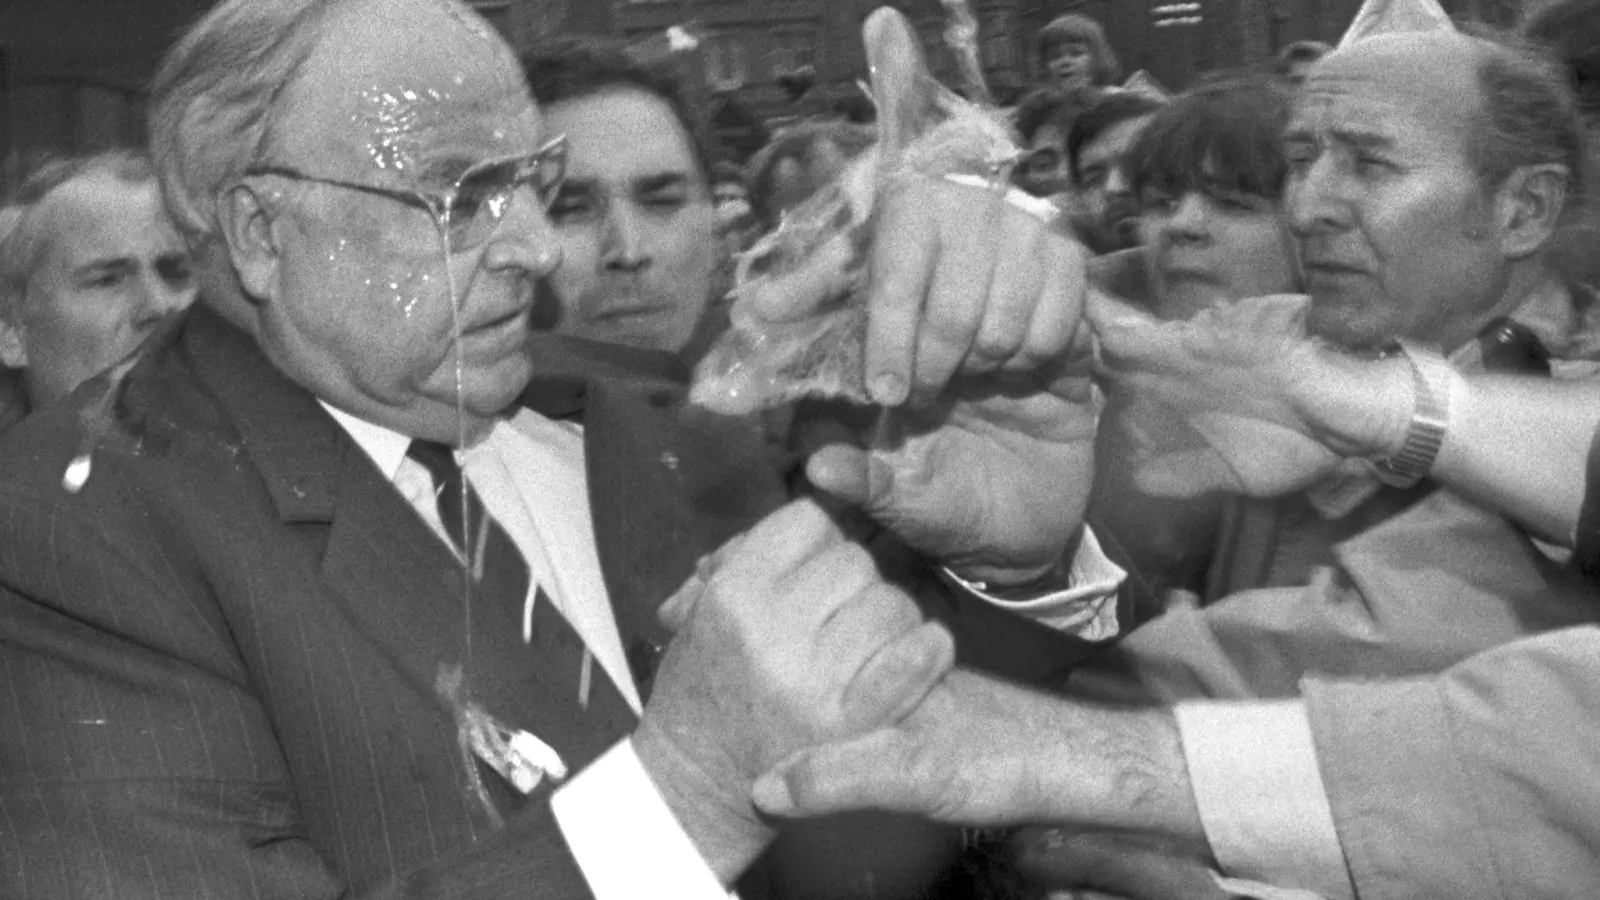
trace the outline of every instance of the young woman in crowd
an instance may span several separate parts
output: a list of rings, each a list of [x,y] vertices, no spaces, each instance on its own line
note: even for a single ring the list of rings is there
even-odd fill
[[[1279,138],[1288,120],[1291,98],[1286,88],[1265,74],[1229,76],[1194,88],[1157,112],[1123,161],[1124,172],[1139,202],[1141,247],[1107,257],[1103,281],[1110,290],[1166,319],[1188,318],[1211,305],[1241,298],[1300,291],[1300,279],[1293,242],[1282,212],[1282,192],[1288,169]],[[1172,590],[1200,591],[1225,503],[1215,496],[1181,500],[1146,496],[1133,487],[1128,461],[1134,445],[1119,398],[1113,396],[1101,421],[1093,512],[1098,527],[1123,546],[1143,590],[1136,591],[1132,625],[1160,611]]]
[[[1240,298],[1299,291],[1300,281],[1293,241],[1282,213],[1282,191],[1288,168],[1279,142],[1290,111],[1290,93],[1268,77],[1251,75],[1214,82],[1195,88],[1155,115],[1124,160],[1125,173],[1140,206],[1139,229],[1151,308],[1164,319],[1188,318],[1206,307]]]

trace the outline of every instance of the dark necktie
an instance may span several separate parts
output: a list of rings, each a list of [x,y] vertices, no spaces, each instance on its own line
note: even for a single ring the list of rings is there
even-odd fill
[[[453,450],[447,445],[440,442],[413,440],[406,454],[427,469],[432,478],[436,506],[450,542],[464,558],[470,560],[483,523],[484,511],[474,492],[465,485],[463,472],[456,460]],[[526,571],[518,554],[515,562],[524,570],[521,580],[526,583]]]
[[[572,769],[586,764],[633,729],[637,719],[602,667],[592,658],[583,639],[540,588],[534,604],[530,646],[530,688],[539,692],[545,720],[527,723],[528,730],[555,748]],[[520,622],[529,582],[529,568],[513,541],[488,512],[469,483],[463,491],[464,475],[450,446],[415,439],[407,454],[427,469],[433,479],[439,516],[464,560],[474,561],[481,555],[481,573],[476,584],[479,597],[511,614],[498,620]],[[462,544],[461,534],[469,535],[465,549]]]

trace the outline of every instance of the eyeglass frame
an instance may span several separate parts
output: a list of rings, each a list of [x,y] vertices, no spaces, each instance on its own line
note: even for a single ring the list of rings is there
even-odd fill
[[[244,172],[244,177],[272,176],[347,189],[385,198],[428,212],[436,227],[443,232],[446,240],[450,242],[450,206],[459,195],[462,185],[477,172],[518,160],[530,161],[530,165],[520,171],[538,171],[547,160],[553,159],[557,166],[557,174],[545,184],[533,187],[543,210],[548,211],[565,181],[568,149],[567,137],[562,134],[551,138],[531,153],[512,155],[481,161],[470,166],[459,175],[447,191],[436,193],[387,187],[308,174],[292,166],[274,165],[253,165]],[[458,247],[451,241],[451,252],[461,252],[477,246],[482,241]],[[508,199],[525,180],[520,177],[510,184],[507,193]],[[491,227],[499,224],[497,217]]]

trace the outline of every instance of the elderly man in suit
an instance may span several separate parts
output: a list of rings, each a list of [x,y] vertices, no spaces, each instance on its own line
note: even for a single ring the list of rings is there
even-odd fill
[[[481,19],[455,0],[224,0],[166,58],[151,93],[154,147],[169,208],[206,261],[204,303],[96,403],[33,416],[0,455],[0,656],[7,679],[0,729],[0,894],[39,897],[628,896],[719,897],[773,836],[748,799],[754,775],[796,747],[898,720],[951,664],[951,644],[813,504],[788,504],[741,423],[681,410],[669,381],[632,362],[529,331],[534,282],[559,261],[543,204],[560,180],[561,143],[548,135],[510,51]],[[954,372],[1027,367],[1059,353],[1073,335],[1082,259],[1035,221],[985,192],[938,182],[912,186],[885,209],[867,357],[876,397],[890,403],[933,392]],[[874,497],[921,546],[990,586],[1050,580],[1071,534],[1017,520],[987,536],[950,524],[995,519],[977,490],[936,477],[906,480]],[[990,426],[952,436],[953,468],[970,469]],[[584,404],[581,428],[567,420],[576,383]],[[879,481],[873,459],[834,456]],[[1052,452],[1024,434],[1010,451]]]

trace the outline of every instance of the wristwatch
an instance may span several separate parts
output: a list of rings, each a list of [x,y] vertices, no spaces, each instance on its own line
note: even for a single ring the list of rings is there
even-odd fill
[[[1375,469],[1385,483],[1398,487],[1412,487],[1429,473],[1435,461],[1449,427],[1449,399],[1452,380],[1455,374],[1449,362],[1438,353],[1403,340],[1396,343],[1396,352],[1405,357],[1412,371],[1415,394],[1413,412],[1400,449],[1389,457],[1373,461]]]

